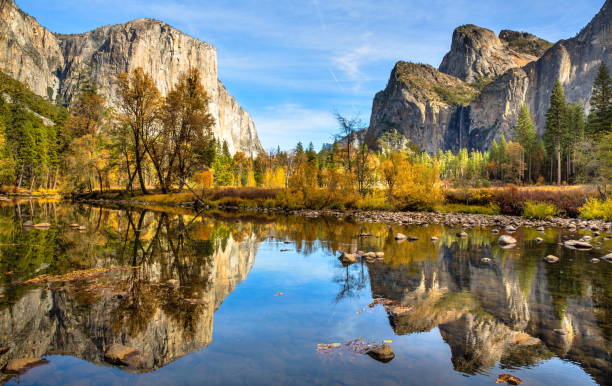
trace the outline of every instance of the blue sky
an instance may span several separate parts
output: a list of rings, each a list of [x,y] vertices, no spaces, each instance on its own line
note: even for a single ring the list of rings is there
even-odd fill
[[[385,87],[391,69],[396,61],[403,60],[427,63],[437,67],[450,46],[452,31],[457,26],[469,23],[495,30],[510,29],[530,32],[551,41],[572,37],[593,17],[603,4],[603,0],[295,0],[235,0],[229,1],[187,0],[16,0],[20,7],[55,32],[68,33],[84,32],[106,24],[122,23],[135,18],[148,17],[162,20],[191,35],[214,45],[218,50],[220,78],[245,109],[254,117],[264,148],[292,148],[297,141],[314,143],[318,149],[323,142],[329,142],[337,129],[333,116],[334,110],[346,115],[360,115],[365,122],[369,121],[373,95]]]

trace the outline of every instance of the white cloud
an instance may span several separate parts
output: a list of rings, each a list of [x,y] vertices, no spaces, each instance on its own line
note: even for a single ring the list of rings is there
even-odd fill
[[[337,124],[333,114],[328,111],[317,110],[308,108],[295,104],[282,104],[284,105],[271,106],[259,111],[253,113],[254,118],[261,141],[266,149],[272,149],[278,146],[285,149],[293,148],[296,144],[296,139],[300,138],[307,141],[310,138],[323,138],[320,142],[315,144],[315,148],[320,147],[327,136],[327,142],[331,141],[331,137],[336,128]]]

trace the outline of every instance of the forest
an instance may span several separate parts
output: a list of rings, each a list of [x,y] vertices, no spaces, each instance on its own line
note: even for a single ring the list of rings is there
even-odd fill
[[[215,122],[208,110],[209,99],[202,85],[200,73],[195,68],[183,74],[168,95],[163,97],[150,76],[140,67],[117,78],[118,98],[113,107],[96,89],[93,81],[83,80],[79,94],[71,104],[64,106],[53,104],[34,94],[25,86],[4,74],[0,78],[0,181],[4,194],[73,194],[114,192],[167,203],[180,200],[208,202],[215,189],[227,189],[227,195],[214,193],[217,202],[270,206],[305,208],[425,210],[447,210],[523,214],[526,202],[544,214],[577,215],[588,203],[592,217],[610,218],[611,204],[607,191],[612,173],[612,84],[608,69],[602,64],[594,81],[588,114],[579,103],[567,103],[560,82],[552,89],[544,134],[538,136],[531,112],[526,105],[521,108],[511,141],[503,136],[486,151],[465,149],[441,151],[433,154],[422,151],[398,131],[390,130],[372,144],[361,140],[365,125],[358,117],[347,117],[337,114],[338,130],[334,141],[317,150],[300,142],[289,151],[279,149],[261,153],[252,158],[241,152],[231,154],[226,143],[216,140],[212,130]],[[521,201],[517,207],[507,203],[509,194],[500,187],[557,185],[539,189],[521,190],[512,198]],[[569,189],[562,186],[579,184],[579,188]]]

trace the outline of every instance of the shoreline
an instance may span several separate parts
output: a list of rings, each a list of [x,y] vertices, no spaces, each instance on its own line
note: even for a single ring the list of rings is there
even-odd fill
[[[523,227],[552,227],[570,229],[589,229],[595,231],[603,231],[612,232],[612,222],[607,222],[603,220],[586,220],[578,218],[571,218],[555,217],[548,219],[530,219],[519,216],[503,215],[426,212],[413,212],[370,210],[350,210],[316,209],[293,209],[256,207],[248,208],[226,205],[199,208],[192,202],[157,204],[143,201],[127,200],[95,199],[76,199],[71,202],[79,204],[95,204],[109,206],[168,207],[177,207],[195,210],[201,209],[208,210],[216,209],[233,212],[255,212],[268,214],[291,215],[310,218],[327,217],[351,221],[375,223],[383,223],[397,225],[425,225],[436,224],[448,226],[460,226],[464,228],[479,227],[504,227],[508,226]]]

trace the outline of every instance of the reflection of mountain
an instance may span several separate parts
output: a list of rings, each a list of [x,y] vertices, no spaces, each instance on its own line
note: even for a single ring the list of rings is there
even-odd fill
[[[118,261],[130,254],[138,268],[116,272],[93,283],[73,282],[51,290],[40,288],[27,292],[12,305],[0,310],[0,346],[9,346],[11,351],[0,357],[0,368],[10,359],[48,355],[71,355],[99,364],[104,363],[104,353],[111,344],[118,343],[140,350],[142,362],[135,371],[149,371],[163,366],[185,355],[203,348],[212,341],[213,314],[223,301],[248,274],[254,263],[258,243],[254,236],[242,237],[239,242],[219,223],[208,226],[211,232],[205,237],[185,237],[184,226],[179,216],[155,215],[150,213],[142,216],[140,232],[127,231],[123,233],[128,241],[117,245],[112,251]],[[107,264],[109,256],[101,252],[93,265]]]
[[[588,292],[570,298],[561,310],[550,290],[558,284],[550,282],[560,268],[532,259],[530,267],[519,266],[522,259],[497,259],[495,264],[480,263],[480,258],[492,254],[486,247],[474,248],[469,254],[455,245],[441,248],[441,257],[394,267],[380,263],[368,264],[373,297],[383,297],[399,301],[404,306],[412,308],[409,312],[390,316],[390,322],[397,334],[405,334],[430,330],[438,326],[441,335],[451,348],[453,365],[456,370],[470,374],[486,371],[498,362],[503,366],[523,366],[533,364],[554,355],[577,362],[601,383],[610,379],[612,364],[609,348],[611,343],[594,311],[592,294]],[[525,271],[531,272],[531,277],[525,278]]]

